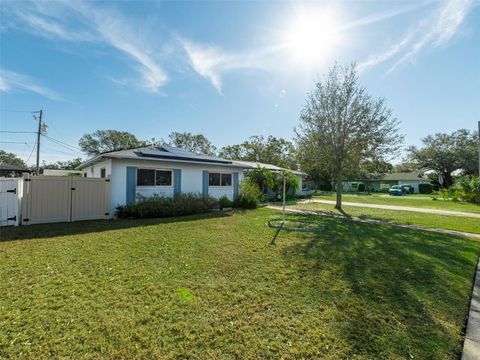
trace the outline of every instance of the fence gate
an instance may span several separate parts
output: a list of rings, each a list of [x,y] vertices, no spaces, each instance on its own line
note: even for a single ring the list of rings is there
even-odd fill
[[[0,226],[7,226],[11,225],[18,226],[20,219],[20,208],[19,204],[22,193],[22,178],[0,178]]]
[[[108,178],[84,178],[68,176],[37,176],[24,178],[24,196],[22,204],[22,224],[32,224],[76,221],[80,220],[101,219],[108,218],[109,198],[109,193],[110,183]]]
[[[110,193],[109,179],[101,178],[92,178],[72,177],[72,206],[71,221],[86,220],[105,218],[109,216],[109,201]]]

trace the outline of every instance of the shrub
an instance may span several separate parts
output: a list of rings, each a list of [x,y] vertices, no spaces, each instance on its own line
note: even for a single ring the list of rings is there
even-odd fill
[[[464,201],[475,203],[480,203],[480,178],[475,176],[470,177],[464,176],[455,180],[454,185],[450,187],[449,191],[453,194],[453,199],[460,199]]]
[[[234,207],[245,209],[254,209],[259,206],[261,197],[262,197],[262,193],[255,182],[247,178],[242,181],[240,185],[240,194],[238,198],[234,203]]]
[[[318,189],[322,191],[332,191],[333,187],[331,183],[327,183],[319,185]]]
[[[358,191],[361,192],[365,192],[365,184],[361,183],[358,185]]]
[[[218,206],[218,201],[211,197],[205,197],[200,194],[188,193],[181,193],[172,197],[168,197],[161,195],[155,195],[151,197],[141,199],[141,200],[135,203],[117,207],[117,211],[116,214],[118,218],[152,218],[174,216],[194,214],[205,212]]]
[[[233,202],[229,199],[228,198],[228,197],[224,195],[225,196],[220,197],[218,201],[220,209],[229,208],[231,208],[233,206]]]
[[[433,190],[433,185],[429,183],[423,183],[419,184],[419,193],[424,194],[431,194]]]

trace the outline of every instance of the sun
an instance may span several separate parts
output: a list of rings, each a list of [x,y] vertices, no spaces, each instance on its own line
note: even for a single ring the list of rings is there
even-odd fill
[[[283,46],[293,60],[298,63],[313,66],[324,61],[325,59],[338,43],[337,25],[335,21],[335,16],[334,12],[328,9],[303,9],[296,9],[291,23],[283,33],[281,42]]]

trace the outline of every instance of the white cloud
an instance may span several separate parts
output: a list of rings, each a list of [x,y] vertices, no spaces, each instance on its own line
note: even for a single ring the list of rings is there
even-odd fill
[[[200,75],[208,79],[219,93],[222,93],[222,83],[221,78],[224,73],[228,71],[242,69],[265,69],[269,67],[269,57],[277,51],[280,47],[268,47],[259,51],[253,51],[241,53],[229,53],[217,47],[200,45],[183,39],[179,39],[188,57],[191,67]]]
[[[473,0],[449,0],[441,5],[429,18],[423,19],[408,30],[398,43],[392,45],[385,50],[372,56],[364,62],[359,64],[359,69],[362,70],[400,56],[390,68],[387,73],[391,72],[404,62],[413,60],[419,55],[421,51],[430,46],[436,47],[446,45],[458,34],[466,17],[472,10],[475,5]]]
[[[104,43],[120,51],[134,61],[134,68],[140,75],[139,79],[124,82],[133,83],[150,92],[157,92],[168,80],[167,74],[154,55],[156,51],[136,30],[139,26],[112,9],[93,5],[82,1],[71,1],[69,2],[43,2],[29,3],[30,6],[15,5],[10,7],[9,12],[16,16],[20,23],[17,27],[21,27],[33,34],[51,39],[58,39],[66,41],[76,41]]]
[[[37,84],[36,81],[25,75],[20,74],[15,72],[4,69],[0,69],[0,91],[7,92],[16,89],[26,90],[40,95],[52,100],[61,101],[66,101],[61,95],[54,91],[50,89],[43,86]]]

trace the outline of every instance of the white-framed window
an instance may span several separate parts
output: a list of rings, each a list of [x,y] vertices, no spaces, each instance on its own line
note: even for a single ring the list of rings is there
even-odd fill
[[[163,186],[168,187],[172,186],[173,182],[173,171],[164,169],[156,169],[138,168],[137,171],[137,186]]]
[[[220,186],[227,187],[232,186],[232,174],[230,173],[225,173],[209,172],[209,186]]]

